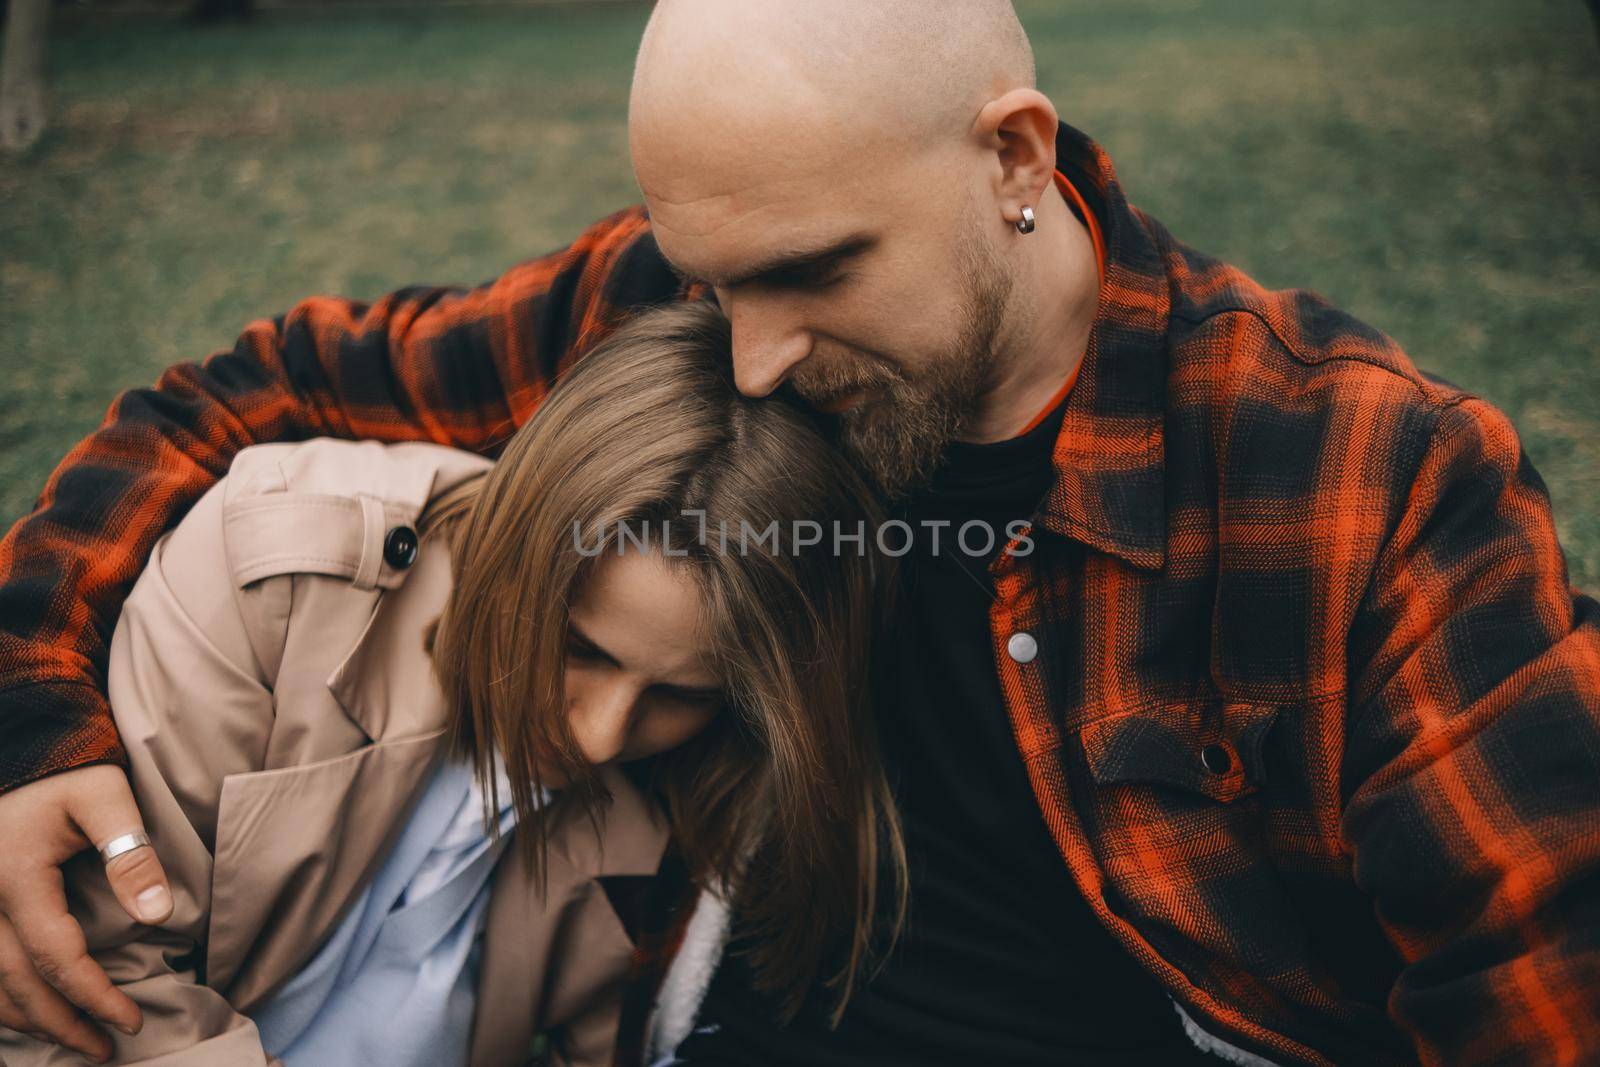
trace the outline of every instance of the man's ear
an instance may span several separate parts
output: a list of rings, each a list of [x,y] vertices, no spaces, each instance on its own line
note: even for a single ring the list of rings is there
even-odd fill
[[[1037,208],[1051,184],[1056,166],[1055,140],[1058,128],[1058,115],[1049,98],[1034,89],[1014,89],[991,101],[980,111],[972,132],[982,145],[995,153],[999,168],[994,193],[1002,214],[1009,223],[1021,221],[1023,206]]]

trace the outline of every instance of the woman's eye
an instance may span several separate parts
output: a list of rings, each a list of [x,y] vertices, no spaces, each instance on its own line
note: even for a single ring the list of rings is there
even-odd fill
[[[696,709],[713,709],[719,707],[724,702],[721,692],[689,692],[668,687],[660,690],[659,694],[671,703]]]

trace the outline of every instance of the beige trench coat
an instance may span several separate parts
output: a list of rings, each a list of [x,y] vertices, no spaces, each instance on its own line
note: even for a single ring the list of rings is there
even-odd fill
[[[246,1015],[310,959],[375,873],[441,751],[446,709],[422,641],[449,591],[448,549],[430,539],[410,564],[384,544],[396,528],[412,528],[428,499],[488,467],[483,458],[433,445],[318,441],[252,447],[159,545],[128,599],[113,638],[108,686],[139,806],[174,890],[176,913],[158,928],[131,922],[112,896],[96,854],[81,854],[66,869],[71,910],[84,927],[93,956],[144,1012],[144,1028],[135,1038],[115,1033],[115,1062],[179,1067],[272,1065]],[[493,874],[470,1056],[471,1067],[522,1065],[538,1032],[550,1034],[557,1064],[610,1064],[622,988],[633,947],[596,876],[655,873],[667,835],[658,809],[623,777],[615,775],[601,842],[586,819],[570,819],[552,835],[546,896],[510,843]],[[79,1055],[0,1028],[0,1061],[12,1067],[88,1063]]]

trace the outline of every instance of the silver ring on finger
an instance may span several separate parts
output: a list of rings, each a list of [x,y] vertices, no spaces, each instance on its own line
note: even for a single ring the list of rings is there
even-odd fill
[[[108,864],[118,856],[138,848],[151,845],[151,840],[147,833],[140,831],[120,835],[99,846],[99,852],[104,863]]]

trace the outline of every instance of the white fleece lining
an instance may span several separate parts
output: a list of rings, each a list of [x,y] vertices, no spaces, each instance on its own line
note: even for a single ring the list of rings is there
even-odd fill
[[[686,927],[683,941],[665,976],[657,998],[651,1034],[649,1061],[670,1056],[690,1033],[714,973],[720,961],[728,933],[730,914],[727,902],[709,890],[702,890],[698,896],[694,913]]]
[[[1274,1063],[1248,1051],[1232,1045],[1201,1028],[1174,999],[1173,1006],[1181,1020],[1185,1033],[1196,1047],[1204,1052],[1241,1067],[1278,1067]]]

